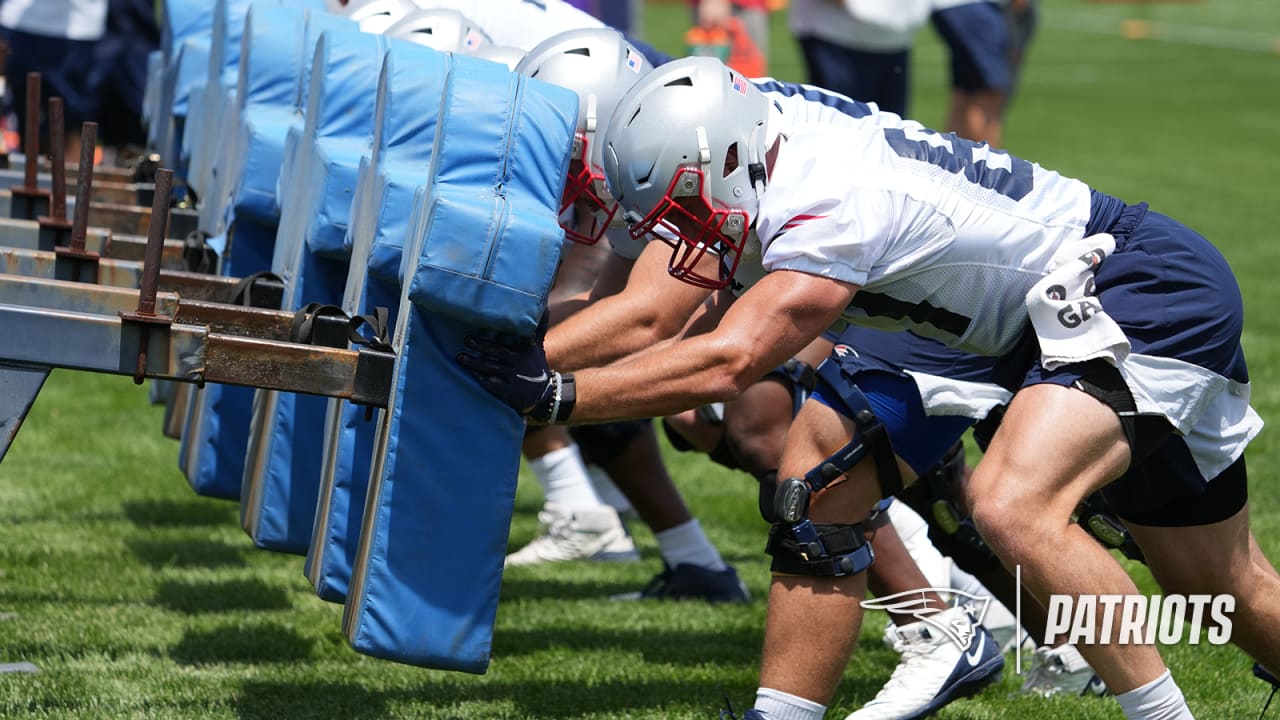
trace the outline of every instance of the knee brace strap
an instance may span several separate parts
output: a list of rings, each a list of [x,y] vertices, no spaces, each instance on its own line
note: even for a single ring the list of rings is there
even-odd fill
[[[815,388],[817,376],[814,367],[805,362],[796,358],[791,358],[767,374],[764,379],[772,380],[781,383],[789,389],[793,400],[793,417],[798,413],[800,408]]]
[[[784,574],[823,577],[843,577],[863,572],[875,561],[871,545],[866,540],[861,523],[853,524],[814,524],[806,519],[796,523],[776,523],[771,528],[766,552],[772,556],[771,571]]]
[[[1109,505],[1101,493],[1095,492],[1083,500],[1077,508],[1077,523],[1105,547],[1118,550],[1127,558],[1145,563],[1145,558],[1140,548],[1120,519],[1112,512]]]
[[[930,496],[930,512],[924,516],[931,526],[943,532],[951,542],[957,543],[960,550],[951,554],[964,555],[968,560],[967,565],[991,566],[999,561],[983,539],[970,519],[964,516],[954,498],[965,471],[965,459],[962,443],[957,443],[940,462],[922,476]]]
[[[708,457],[716,463],[731,470],[744,470],[743,466],[738,460],[738,455],[727,433],[725,433],[715,447],[708,453]]]
[[[797,522],[806,517],[811,494],[824,488],[837,478],[850,470],[870,451],[875,462],[883,498],[889,498],[902,490],[903,483],[886,429],[876,417],[865,397],[857,387],[849,386],[844,397],[853,412],[855,427],[853,439],[845,446],[808,472],[801,478],[788,478],[780,484],[774,500],[776,516],[783,521]]]

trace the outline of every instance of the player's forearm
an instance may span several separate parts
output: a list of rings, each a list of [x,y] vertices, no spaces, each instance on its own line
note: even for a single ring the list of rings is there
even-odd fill
[[[549,332],[544,345],[550,366],[565,371],[605,365],[633,354],[673,336],[676,331],[663,326],[655,313],[636,313],[636,309],[619,296],[602,299],[582,311],[568,317]]]
[[[570,419],[570,423],[590,423],[632,418],[655,417],[672,414],[708,403],[732,400],[751,382],[753,360],[733,344],[713,337],[700,337],[674,343],[660,352],[650,352],[607,367],[582,370],[575,373],[577,402]]]

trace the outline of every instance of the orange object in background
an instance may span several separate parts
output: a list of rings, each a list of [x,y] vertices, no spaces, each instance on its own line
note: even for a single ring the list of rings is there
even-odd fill
[[[718,58],[732,68],[747,77],[761,77],[767,74],[767,62],[765,56],[752,38],[739,18],[730,17],[723,26],[709,27],[695,26],[686,31],[685,38],[688,54],[692,56],[710,56]]]
[[[727,64],[748,78],[761,77],[767,75],[767,60],[765,55],[753,39],[740,19],[736,17],[730,17],[728,23],[728,30],[730,45],[730,50]]]
[[[729,33],[721,27],[706,27],[695,25],[686,32],[685,37],[687,52],[690,56],[707,56],[716,57],[727,63],[729,59],[731,50]]]

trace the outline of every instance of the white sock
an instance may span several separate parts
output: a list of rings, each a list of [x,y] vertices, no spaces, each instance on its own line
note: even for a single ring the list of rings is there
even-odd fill
[[[667,564],[673,568],[679,564],[691,564],[717,571],[723,570],[726,566],[718,551],[701,529],[699,522],[695,519],[691,519],[685,523],[654,534],[660,553]]]
[[[928,538],[928,527],[924,520],[911,508],[902,502],[894,501],[889,506],[887,510],[891,524],[898,534],[907,550],[932,587],[939,588],[951,587],[951,560],[941,554]]]
[[[568,508],[595,507],[602,503],[591,482],[577,446],[572,444],[566,447],[549,452],[537,458],[526,461],[543,490],[545,502]]]
[[[1167,669],[1159,678],[1131,691],[1115,696],[1128,720],[1194,720],[1183,695]]]
[[[598,497],[603,502],[611,506],[620,513],[627,513],[632,511],[631,503],[599,465],[586,465],[586,471]]]
[[[754,708],[765,713],[769,720],[822,720],[826,707],[808,700],[776,690],[765,688],[758,688]]]

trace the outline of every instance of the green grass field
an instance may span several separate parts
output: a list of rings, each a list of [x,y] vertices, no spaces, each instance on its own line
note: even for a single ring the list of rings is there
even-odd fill
[[[628,566],[571,565],[510,571],[504,581],[490,671],[482,676],[424,670],[359,656],[340,633],[341,608],[316,599],[302,574],[302,558],[255,551],[239,527],[237,505],[194,496],[176,468],[177,443],[160,435],[163,411],[127,378],[56,372],[48,383],[0,470],[0,662],[34,662],[39,673],[0,675],[0,718],[715,718],[722,688],[741,709],[754,695],[768,576],[753,481],[687,455],[667,453],[671,468],[697,517],[758,598],[744,607],[609,602],[608,594],[634,589],[660,568],[651,534],[636,527],[645,562]],[[1013,151],[1131,201],[1145,200],[1200,230],[1221,246],[1240,277],[1248,310],[1245,342],[1253,372],[1255,405],[1265,418],[1280,418],[1280,289],[1272,274],[1280,264],[1280,9],[1275,0],[1223,0],[1169,4],[1099,4],[1073,0],[1048,0],[1008,125],[1006,144]],[[1244,656],[1230,647],[1168,646],[1166,656],[1199,719],[1256,718],[1267,695]],[[1121,718],[1115,702],[1067,698],[1044,701],[1010,697],[1020,682],[1010,662],[1003,684],[944,709],[941,718]],[[1251,447],[1253,524],[1264,549],[1280,560],[1280,436],[1268,430]],[[827,717],[840,718],[876,693],[896,659],[879,641],[885,617],[869,612],[858,650]],[[945,105],[946,61],[931,30],[924,30],[914,59],[913,114],[927,124],[941,123]],[[644,17],[649,40],[677,52],[687,17],[683,4],[652,4]],[[533,537],[541,498],[533,483],[522,483],[510,539],[516,547]],[[781,15],[775,24],[773,75],[799,81],[801,73]],[[1123,20],[1143,20],[1149,39],[1124,39]],[[1141,586],[1155,590],[1143,569],[1132,569]]]

